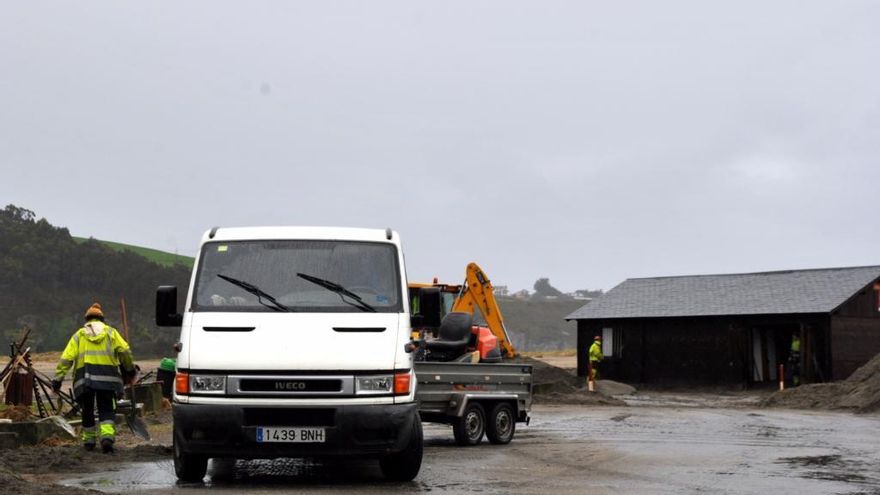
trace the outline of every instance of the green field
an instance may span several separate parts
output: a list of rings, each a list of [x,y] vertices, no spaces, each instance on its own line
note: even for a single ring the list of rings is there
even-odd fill
[[[189,268],[193,268],[194,258],[190,257],[166,252],[154,249],[103,240],[98,241],[116,251],[129,251],[139,255],[153,262],[163,266],[183,265]],[[74,237],[75,241],[81,243],[87,241],[87,238]]]

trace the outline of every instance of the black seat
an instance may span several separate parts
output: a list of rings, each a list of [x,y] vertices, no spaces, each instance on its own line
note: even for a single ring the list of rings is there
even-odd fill
[[[451,312],[444,317],[441,323],[438,334],[438,339],[427,341],[426,345],[428,353],[426,357],[431,361],[450,361],[463,355],[471,339],[471,328],[473,324],[473,317],[470,313],[464,312]]]

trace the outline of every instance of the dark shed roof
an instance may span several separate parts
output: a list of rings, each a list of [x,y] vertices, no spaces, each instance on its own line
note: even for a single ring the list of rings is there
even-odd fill
[[[866,286],[880,277],[880,266],[781,271],[757,273],[628,279],[605,294],[569,315],[566,320],[589,319],[664,317],[724,315],[790,314],[803,313],[830,313]]]

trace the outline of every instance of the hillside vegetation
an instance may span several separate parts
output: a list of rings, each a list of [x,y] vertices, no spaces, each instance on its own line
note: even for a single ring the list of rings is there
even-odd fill
[[[585,304],[585,301],[568,299],[564,300],[522,300],[510,298],[498,298],[498,302],[504,317],[507,329],[514,346],[520,351],[538,351],[572,349],[576,347],[576,323],[564,321],[565,317]]]
[[[194,258],[182,255],[175,254],[150,248],[103,240],[98,241],[116,251],[129,251],[139,255],[148,260],[163,266],[170,267],[177,265],[182,265],[191,270],[194,263]],[[74,240],[79,243],[87,242],[89,239],[74,236]]]
[[[155,290],[158,285],[174,284],[184,288],[188,285],[190,268],[181,264],[166,266],[152,261],[129,249],[117,250],[95,239],[75,240],[66,228],[53,226],[45,219],[37,220],[33,211],[10,205],[0,211],[0,335],[5,343],[17,339],[26,325],[32,328],[29,344],[35,352],[61,350],[75,330],[80,327],[85,309],[94,301],[102,303],[108,323],[122,330],[120,300],[124,296],[126,300],[132,346],[137,357],[168,355],[178,335],[173,329],[160,329],[154,325]]]

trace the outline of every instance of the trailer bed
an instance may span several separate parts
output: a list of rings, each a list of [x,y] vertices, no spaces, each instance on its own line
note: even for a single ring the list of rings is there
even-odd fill
[[[469,446],[479,442],[484,430],[491,443],[508,443],[513,435],[514,423],[528,422],[532,401],[532,366],[525,364],[502,364],[423,361],[414,363],[417,383],[416,395],[422,420],[453,425],[458,443]],[[511,422],[509,439],[506,434],[507,422]],[[464,441],[469,434],[470,441]]]

